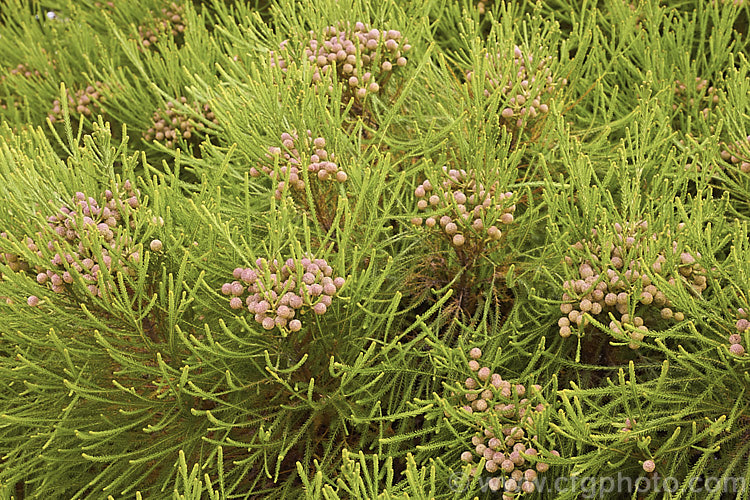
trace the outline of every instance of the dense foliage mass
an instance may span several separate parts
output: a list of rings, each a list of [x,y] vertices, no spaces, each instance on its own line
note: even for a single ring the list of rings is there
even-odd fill
[[[534,498],[728,499],[750,497],[750,116],[749,5],[741,0],[549,0],[258,0],[252,1],[4,0],[0,10],[0,499],[283,499]]]

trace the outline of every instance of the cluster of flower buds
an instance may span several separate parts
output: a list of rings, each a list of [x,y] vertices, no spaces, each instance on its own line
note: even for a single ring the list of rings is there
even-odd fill
[[[204,131],[206,127],[203,121],[195,120],[187,114],[180,111],[175,101],[168,101],[163,109],[157,109],[152,116],[153,125],[143,134],[145,140],[162,142],[167,148],[176,148],[180,138],[186,141],[199,139],[194,133]],[[195,102],[190,106],[196,114],[202,115],[205,120],[218,125],[218,120],[208,104],[202,104]],[[183,96],[178,99],[180,105],[187,106],[187,98]]]
[[[414,217],[411,222],[417,226],[424,225],[429,228],[438,228],[449,238],[453,246],[459,248],[466,245],[474,251],[483,248],[486,242],[499,240],[502,234],[498,226],[512,223],[515,204],[510,203],[513,193],[499,191],[497,181],[488,187],[477,180],[475,171],[449,169],[445,165],[442,170],[447,177],[437,188],[427,179],[415,189],[415,195],[418,199],[417,208],[422,212],[427,212],[428,216],[423,222],[422,217]]]
[[[185,31],[185,22],[182,16],[184,12],[184,7],[172,1],[169,5],[161,9],[161,15],[151,17],[155,21],[149,26],[139,26],[138,30],[142,46],[147,48],[156,43],[160,34],[170,33],[173,37]]]
[[[634,419],[626,418],[625,421],[625,426],[621,428],[620,427],[620,432],[627,433],[628,433],[632,432],[634,424],[635,426],[636,424],[636,420]],[[626,437],[622,440],[626,442],[630,439]]]
[[[138,191],[134,189],[130,181],[124,181],[122,189],[116,188],[117,194],[107,189],[103,197],[105,201],[102,205],[94,198],[78,191],[70,205],[61,207],[58,214],[47,217],[48,225],[51,230],[48,234],[37,233],[39,240],[35,243],[31,238],[27,238],[27,247],[40,257],[44,256],[37,243],[45,245],[49,251],[54,253],[47,266],[36,266],[38,283],[43,285],[49,283],[53,292],[60,293],[65,291],[65,286],[74,283],[73,271],[80,273],[90,293],[102,297],[102,291],[97,284],[100,269],[105,268],[112,272],[117,270],[132,276],[135,271],[128,267],[127,261],[137,263],[140,259],[139,252],[131,250],[133,241],[122,232],[127,218],[126,213],[138,208],[140,204]],[[134,227],[135,221],[130,217],[130,228]],[[112,255],[120,256],[118,260],[113,259]],[[107,286],[111,288],[115,285],[110,282]]]
[[[692,108],[698,102],[702,107],[701,114],[704,118],[708,118],[711,108],[715,106],[719,101],[719,96],[715,87],[709,85],[708,81],[697,76],[695,79],[695,92],[684,83],[678,80],[675,83],[675,93],[677,97],[681,102],[683,106]],[[672,105],[674,111],[679,107],[677,103]]]
[[[515,45],[513,53],[513,64],[508,75],[501,74],[508,58],[503,54],[497,54],[493,57],[488,54],[487,58],[490,68],[485,74],[483,94],[488,97],[498,90],[506,97],[505,106],[501,112],[501,123],[517,127],[528,125],[547,114],[549,110],[548,99],[555,93],[559,87],[567,84],[567,79],[555,79],[548,64],[552,61],[552,55],[535,62],[532,54],[524,54],[519,47]],[[474,75],[470,70],[467,74],[467,81],[471,82]]]
[[[102,93],[106,86],[101,81],[96,81],[93,85],[89,85],[83,89],[80,89],[72,93],[67,89],[67,96],[69,104],[69,110],[71,114],[77,114],[89,117],[93,114],[97,113],[101,113],[101,104],[104,100]],[[49,120],[54,123],[59,120],[63,120],[62,106],[59,99],[53,100],[53,106],[48,116]]]
[[[338,79],[345,85],[348,90],[345,95],[364,99],[368,93],[377,93],[394,68],[406,66],[407,60],[404,54],[412,48],[397,30],[382,31],[377,29],[371,29],[362,22],[355,23],[353,29],[348,21],[339,25],[326,27],[323,32],[323,41],[319,40],[314,32],[310,31],[310,38],[305,48],[305,55],[311,64],[316,66],[312,77],[314,83],[322,82],[325,76],[333,73],[334,69]],[[287,68],[287,62],[278,54],[271,51],[271,65],[280,67],[284,72]],[[288,49],[288,41],[284,40],[280,45],[281,52]]]
[[[657,235],[648,235],[646,220],[635,223],[614,223],[615,241],[602,245],[595,242],[583,240],[576,243],[571,247],[573,257],[565,256],[565,263],[578,271],[578,278],[563,281],[564,291],[560,308],[563,315],[558,322],[561,337],[570,337],[574,326],[586,326],[585,313],[595,316],[600,314],[615,313],[620,317],[608,324],[615,333],[626,334],[632,340],[628,346],[636,350],[648,331],[647,323],[658,319],[682,321],[685,313],[673,311],[673,305],[666,295],[653,284],[643,262],[649,250],[657,240]],[[667,259],[664,250],[660,250],[649,271],[662,276],[672,286],[683,281],[690,285],[696,293],[702,293],[707,286],[705,270],[695,259],[702,256],[696,252],[696,258],[689,252],[678,253],[678,242],[672,241],[671,247],[673,256],[677,263],[676,273],[666,267]],[[628,306],[634,299],[644,307],[631,317]],[[592,235],[596,238],[598,231],[593,228]],[[678,231],[685,226],[681,222]]]
[[[28,66],[20,62],[17,66],[9,70],[10,75],[18,75],[23,76],[27,78],[36,77],[41,77],[42,75],[38,70],[29,68]]]
[[[333,268],[323,259],[315,259],[306,257],[299,259],[289,258],[282,264],[275,258],[271,263],[262,258],[257,259],[254,267],[233,269],[234,282],[222,284],[221,293],[231,297],[229,302],[232,309],[240,309],[245,308],[254,315],[255,321],[268,331],[278,327],[283,331],[299,331],[303,326],[300,317],[310,311],[318,315],[325,314],[333,298],[345,283],[344,277],[333,277]]]
[[[1,246],[0,249],[0,263],[8,266],[12,272],[27,271],[29,270],[29,265],[16,254],[12,253],[4,252]],[[0,239],[7,239],[7,233],[3,232],[0,232]]]
[[[540,395],[541,385],[532,385],[527,392],[526,386],[503,380],[499,374],[491,372],[490,368],[480,366],[481,350],[475,347],[469,351],[469,369],[475,373],[464,382],[465,391],[463,397],[468,403],[463,406],[464,411],[476,417],[481,430],[472,437],[473,450],[462,452],[461,460],[472,464],[475,459],[485,459],[484,469],[488,473],[497,475],[488,480],[488,486],[493,491],[504,490],[503,499],[517,498],[521,495],[533,493],[536,489],[538,474],[548,470],[549,464],[543,461],[534,446],[537,441],[535,418],[545,410],[544,403],[535,404],[531,401]],[[493,426],[492,417],[496,416],[501,428]],[[559,453],[551,449],[551,454],[559,457]],[[471,474],[480,472],[474,467]]]
[[[729,336],[730,347],[729,350],[733,355],[742,356],[745,354],[745,347],[741,344],[742,340],[741,334],[745,333],[750,327],[750,321],[747,320],[748,316],[744,309],[741,308],[737,310],[740,318],[736,323],[736,328],[738,333],[733,334]]]
[[[287,183],[286,179],[289,175],[289,187],[298,192],[303,192],[305,188],[302,171],[305,162],[311,179],[336,181],[343,184],[347,179],[347,175],[334,161],[336,156],[326,150],[326,140],[322,137],[313,138],[311,130],[307,130],[306,136],[301,141],[296,131],[281,134],[281,147],[269,147],[266,156],[269,160],[279,159],[279,176],[278,180],[274,164],[263,164],[259,168],[251,167],[250,172],[251,177],[259,177],[262,172],[270,176],[276,183],[275,198],[280,200]],[[299,151],[305,152],[304,157]]]
[[[739,141],[732,144],[727,144],[725,149],[720,152],[722,159],[735,165],[739,165],[740,170],[744,173],[750,173],[750,135],[748,135],[745,141]]]

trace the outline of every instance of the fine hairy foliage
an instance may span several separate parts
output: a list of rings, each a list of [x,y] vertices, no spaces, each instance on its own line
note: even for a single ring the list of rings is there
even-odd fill
[[[518,498],[747,499],[750,495],[750,65],[747,56],[750,2],[738,0],[543,1],[473,0],[146,0],[5,0],[0,12],[0,499],[411,499]]]

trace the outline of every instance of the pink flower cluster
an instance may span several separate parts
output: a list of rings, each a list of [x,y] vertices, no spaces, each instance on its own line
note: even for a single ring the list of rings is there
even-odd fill
[[[709,85],[708,80],[697,77],[695,79],[695,92],[684,83],[679,80],[675,81],[675,92],[676,96],[680,102],[672,105],[675,110],[680,106],[691,107],[697,102],[704,107],[700,110],[702,118],[708,118],[710,111],[719,101],[719,96],[715,87]]]
[[[101,81],[96,81],[93,85],[89,85],[72,93],[68,89],[67,96],[69,106],[69,110],[71,114],[83,115],[89,117],[93,114],[102,112],[101,104],[104,100],[102,93],[106,86]],[[63,119],[62,105],[59,99],[53,100],[53,106],[48,116],[49,120],[53,123]]]
[[[471,248],[482,247],[486,241],[498,241],[502,235],[498,225],[509,225],[514,219],[515,204],[510,203],[514,193],[500,191],[497,182],[488,187],[478,180],[475,171],[449,169],[444,166],[443,171],[447,178],[436,188],[429,180],[423,181],[415,190],[415,195],[418,199],[417,209],[430,215],[424,220],[420,217],[414,217],[411,222],[415,225],[441,229],[450,240],[453,247],[463,247],[468,243]]]
[[[193,119],[178,108],[176,101],[183,105],[187,105],[187,98],[183,96],[173,101],[168,101],[163,109],[157,109],[152,116],[152,126],[142,134],[146,141],[156,140],[163,143],[167,148],[176,148],[179,139],[190,140],[196,138],[195,133],[202,132],[205,128],[204,123]],[[193,102],[190,106],[196,114],[203,115],[205,120],[218,125],[218,120],[208,104]]]
[[[745,141],[738,141],[734,143],[726,145],[725,149],[720,152],[722,159],[734,165],[739,165],[740,170],[744,173],[750,173],[750,135],[748,135]]]
[[[733,355],[742,356],[746,353],[744,346],[742,344],[742,338],[741,334],[745,333],[750,327],[750,322],[747,318],[748,316],[744,309],[741,308],[737,310],[740,318],[736,323],[736,328],[738,333],[733,334],[729,336],[730,347],[729,350]]]
[[[496,373],[492,373],[489,367],[481,367],[479,361],[482,355],[481,349],[475,347],[469,351],[469,369],[475,374],[464,381],[465,390],[463,397],[468,403],[463,406],[463,410],[475,417],[480,430],[472,439],[472,450],[463,452],[460,459],[471,464],[476,459],[485,459],[484,470],[490,474],[498,474],[488,481],[489,488],[493,491],[503,490],[503,498],[516,498],[520,495],[534,493],[538,474],[548,471],[549,464],[543,461],[534,445],[539,439],[536,429],[536,418],[546,409],[542,402],[535,404],[531,401],[540,397],[541,386],[533,385],[528,389],[522,384],[513,384]],[[481,472],[474,466],[471,473],[475,475]],[[551,454],[559,457],[559,453],[551,449]],[[496,427],[492,422],[499,422],[500,427]]]
[[[342,183],[347,180],[347,175],[334,161],[336,156],[326,150],[326,140],[322,137],[317,137],[313,139],[311,130],[307,130],[306,138],[300,139],[296,132],[281,134],[281,147],[269,147],[266,156],[269,160],[279,157],[279,170],[280,178],[278,179],[273,164],[262,164],[260,170],[252,166],[249,173],[253,177],[260,177],[261,171],[276,181],[275,198],[280,200],[287,183],[286,176],[288,175],[289,186],[297,192],[304,192],[305,186],[301,169],[306,168],[312,180],[316,178],[321,181],[332,180]],[[304,156],[300,151],[304,152]]]
[[[333,268],[323,259],[314,259],[306,257],[299,259],[289,258],[282,264],[275,258],[271,263],[262,258],[257,259],[254,267],[233,269],[234,281],[222,284],[221,293],[231,297],[229,302],[232,309],[247,309],[264,329],[271,330],[278,326],[283,331],[299,331],[303,326],[300,318],[309,311],[319,315],[325,314],[334,297],[345,283],[344,277],[333,277]]]
[[[315,68],[312,78],[314,83],[322,82],[324,77],[331,75],[335,72],[337,78],[351,90],[347,93],[363,100],[368,93],[377,93],[385,80],[395,68],[406,66],[407,60],[404,54],[412,48],[397,30],[382,31],[370,28],[362,22],[356,22],[352,28],[349,22],[343,22],[336,26],[329,26],[323,32],[323,39],[319,41],[314,31],[309,33],[310,37],[304,49],[305,56]],[[281,51],[285,53],[283,58],[272,50],[270,53],[272,67],[278,66],[285,72],[289,58],[287,39],[280,44]]]
[[[575,326],[586,326],[585,313],[595,316],[614,313],[620,317],[608,324],[615,333],[626,334],[631,338],[630,348],[636,349],[640,346],[634,341],[642,341],[648,331],[646,322],[660,319],[681,321],[685,318],[683,312],[673,311],[673,305],[663,292],[653,283],[644,266],[644,259],[657,240],[657,235],[648,235],[646,220],[635,223],[614,224],[614,241],[599,243],[595,240],[600,230],[592,229],[592,241],[583,240],[572,245],[570,254],[564,257],[566,265],[575,269],[576,278],[563,281],[562,303],[560,309],[564,315],[558,321],[561,337],[569,337]],[[663,277],[671,285],[686,281],[696,293],[702,293],[707,286],[705,270],[695,259],[701,257],[700,253],[678,252],[678,241],[672,241],[671,252],[676,268],[667,268],[667,250],[658,250],[655,259],[650,265],[650,271]],[[629,305],[634,299],[643,306],[631,319]],[[680,223],[678,231],[685,225]],[[624,325],[633,326],[627,329]]]
[[[557,91],[559,87],[567,84],[567,79],[556,79],[552,74],[552,70],[548,65],[552,60],[551,56],[535,61],[534,56],[529,53],[524,54],[520,47],[515,46],[513,52],[513,66],[509,74],[502,75],[501,71],[508,57],[504,54],[497,54],[493,57],[488,54],[486,57],[490,67],[486,72],[483,84],[483,93],[487,98],[497,91],[501,92],[504,96],[505,108],[500,112],[503,123],[521,128],[549,112],[548,98]],[[474,76],[473,71],[468,71],[467,79],[470,83]]]
[[[184,11],[184,7],[176,2],[172,2],[167,6],[162,8],[160,13],[151,17],[152,22],[150,26],[139,26],[138,29],[142,47],[147,48],[156,43],[159,35],[167,33],[176,36],[185,31],[185,21],[183,17]]]
[[[103,206],[94,198],[78,191],[70,205],[61,207],[59,214],[48,217],[49,233],[37,233],[38,242],[49,251],[54,253],[48,264],[35,266],[37,273],[37,282],[42,285],[49,284],[54,293],[62,293],[75,281],[75,273],[79,273],[91,294],[102,297],[102,291],[98,284],[101,269],[105,268],[112,272],[116,270],[132,276],[136,271],[128,266],[128,262],[138,262],[140,258],[139,252],[131,250],[133,241],[122,232],[126,219],[126,214],[140,206],[138,191],[134,189],[130,181],[125,181],[122,190],[116,194],[109,190],[104,191],[104,201]],[[44,258],[44,254],[37,243],[27,237],[27,247],[39,257]],[[111,281],[105,285],[110,289],[115,286]],[[130,217],[130,228],[134,227],[135,221]],[[113,255],[119,256],[116,261]]]

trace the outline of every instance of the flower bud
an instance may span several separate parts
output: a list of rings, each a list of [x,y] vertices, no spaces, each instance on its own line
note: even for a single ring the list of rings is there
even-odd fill
[[[745,354],[745,350],[743,346],[740,344],[732,344],[730,347],[729,351],[734,355],[738,356],[742,356]]]

